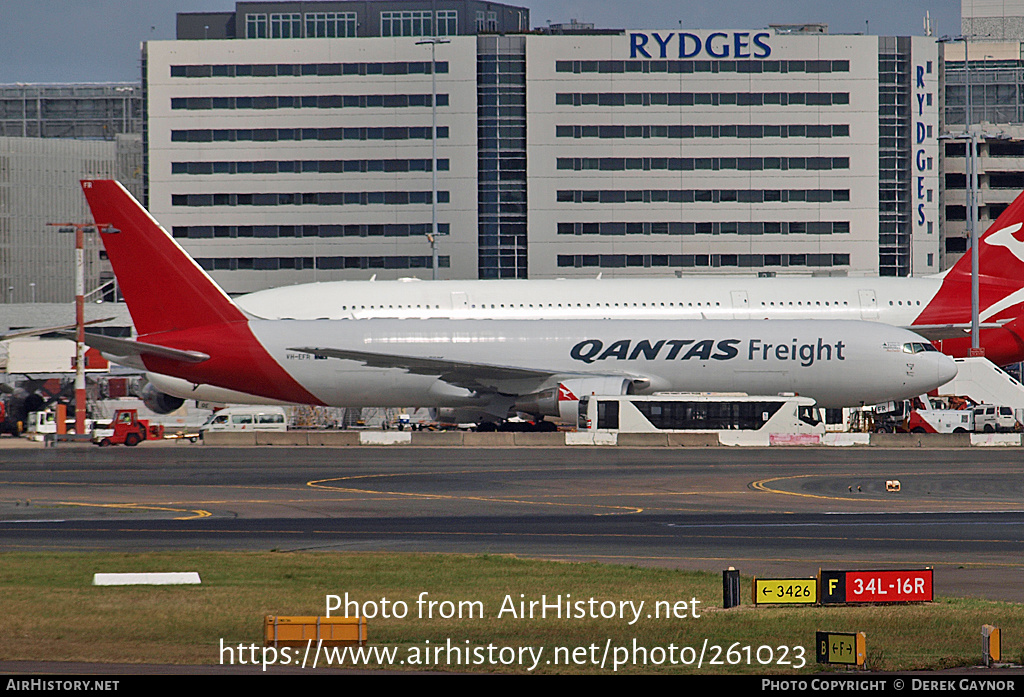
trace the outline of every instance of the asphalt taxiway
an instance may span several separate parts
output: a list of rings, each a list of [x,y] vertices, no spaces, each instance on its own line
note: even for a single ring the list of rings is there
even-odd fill
[[[108,550],[137,551],[193,549],[361,551],[370,550],[516,554],[535,558],[646,564],[717,571],[733,565],[745,574],[814,576],[819,567],[873,569],[936,567],[936,594],[967,595],[1024,602],[1024,465],[1018,448],[960,449],[666,448],[419,448],[407,446],[330,448],[218,448],[181,444],[132,448],[0,449],[0,550]],[[901,491],[886,492],[886,480],[899,479]]]

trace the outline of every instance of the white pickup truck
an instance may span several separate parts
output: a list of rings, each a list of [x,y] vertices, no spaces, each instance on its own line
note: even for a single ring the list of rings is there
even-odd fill
[[[916,409],[911,412],[907,420],[907,428],[914,433],[981,433],[1012,432],[1018,430],[1019,426],[1012,407],[982,404],[974,407],[960,410],[940,409]]]

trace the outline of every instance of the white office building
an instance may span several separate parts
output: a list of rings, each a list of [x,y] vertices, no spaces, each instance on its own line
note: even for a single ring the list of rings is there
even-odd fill
[[[548,276],[597,268],[641,271],[820,273],[848,275],[904,275],[936,272],[938,257],[938,70],[934,40],[780,33],[768,31],[633,32],[612,36],[530,36],[527,42],[528,170],[530,273]]]
[[[490,3],[437,1],[436,28],[445,43],[422,43],[431,34],[429,2],[238,3],[235,13],[179,17],[179,41],[148,42],[144,52],[148,205],[153,213],[230,293],[316,280],[431,276],[431,81],[436,77],[438,214],[441,278],[529,278],[744,273],[754,274],[913,275],[939,271],[939,64],[935,39],[829,35],[820,26],[726,31],[635,31],[561,29],[566,33],[524,32],[524,9]],[[410,22],[397,22],[396,8],[410,13]],[[334,16],[334,34],[320,25]]]

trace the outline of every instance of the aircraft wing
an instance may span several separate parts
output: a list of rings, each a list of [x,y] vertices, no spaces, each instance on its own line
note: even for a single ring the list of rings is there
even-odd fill
[[[37,336],[50,333],[57,333],[76,328],[77,324],[69,324],[57,326],[27,329],[4,333],[0,333],[0,341],[5,341],[11,339],[24,337]],[[83,326],[95,324],[110,321],[116,318],[110,317],[109,318],[97,319],[84,322]]]
[[[197,351],[176,349],[137,341],[94,334],[85,333],[84,344],[97,349],[104,353],[117,356],[151,355],[189,363],[199,363],[209,359],[210,355]],[[69,332],[63,332],[65,338],[75,339],[75,335]]]
[[[405,356],[344,349],[305,347],[294,347],[287,350],[311,354],[317,356],[357,361],[371,367],[402,369],[413,374],[438,376],[442,380],[452,385],[470,390],[509,393],[522,393],[538,390],[561,378],[578,375],[595,376],[591,373],[572,373],[441,359]],[[645,376],[627,376],[647,380]]]
[[[931,341],[954,338],[962,338],[970,335],[971,329],[971,323],[961,323],[959,324],[915,325],[905,326],[904,328],[917,334]],[[1006,322],[989,322],[979,324],[979,329],[997,329],[1002,327]]]

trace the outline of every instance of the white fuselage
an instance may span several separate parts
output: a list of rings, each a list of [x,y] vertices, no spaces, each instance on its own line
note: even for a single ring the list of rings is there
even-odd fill
[[[255,337],[287,374],[323,404],[338,406],[458,406],[478,404],[499,395],[524,395],[555,387],[563,381],[613,375],[637,382],[639,392],[745,392],[751,394],[796,393],[814,398],[824,407],[856,406],[923,394],[955,376],[954,361],[933,350],[918,353],[904,349],[908,344],[924,347],[921,338],[903,329],[867,322],[785,321],[516,320],[254,320],[249,323]],[[477,388],[434,374],[417,374],[400,367],[404,359],[437,359],[478,372]],[[391,367],[369,367],[358,360],[317,357],[310,348],[395,357]],[[158,388],[183,397],[217,399],[190,386],[157,381]],[[501,368],[542,369],[546,374],[501,376]],[[273,398],[273,385],[254,385],[254,393]],[[177,377],[188,380],[188,365]],[[238,365],[240,375],[249,367]]]
[[[943,281],[938,277],[910,278],[761,278],[736,276],[730,277],[645,279],[424,281],[409,278],[396,281],[344,281],[280,287],[240,296],[234,300],[245,311],[264,319],[420,318],[561,319],[844,319],[878,321],[896,326],[910,326],[937,293]]]

